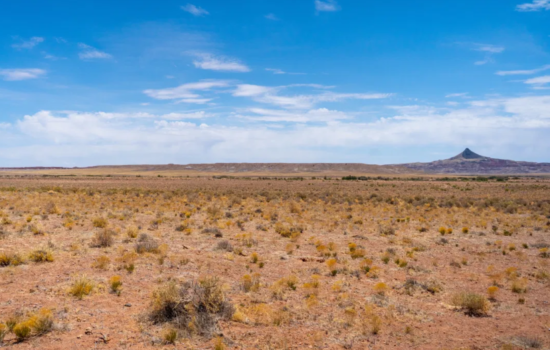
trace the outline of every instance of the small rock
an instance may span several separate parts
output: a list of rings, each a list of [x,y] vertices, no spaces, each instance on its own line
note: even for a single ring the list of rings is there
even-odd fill
[[[127,303],[123,306],[126,307],[130,307],[133,306],[129,303]]]

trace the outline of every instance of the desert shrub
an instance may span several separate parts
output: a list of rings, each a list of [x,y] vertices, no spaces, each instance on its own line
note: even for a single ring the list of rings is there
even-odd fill
[[[197,281],[188,282],[181,284],[177,284],[173,281],[161,287],[153,292],[149,315],[149,319],[155,324],[170,323],[175,327],[188,333],[189,335],[194,334],[205,336],[209,336],[218,331],[218,321],[221,319],[230,320],[234,312],[234,308],[231,304],[225,297],[220,281],[214,277],[208,277]]]
[[[383,295],[388,291],[388,287],[384,282],[380,282],[376,284],[375,283],[374,290],[377,294]]]
[[[201,233],[206,234],[211,234],[218,238],[223,236],[222,232],[217,228],[206,228],[202,230]]]
[[[5,336],[8,332],[8,327],[4,324],[0,323],[0,346],[3,343]]]
[[[114,242],[114,232],[110,230],[106,229],[102,229],[104,230],[98,231],[96,232],[93,237],[91,243],[91,247],[101,248],[110,247]]]
[[[163,333],[163,339],[166,345],[167,344],[175,344],[176,340],[177,342],[178,335],[178,331],[175,329],[171,327],[168,327]]]
[[[461,308],[467,315],[472,316],[481,316],[486,315],[489,308],[489,304],[487,300],[484,296],[475,293],[463,292],[454,295],[452,299],[452,304],[457,307]]]
[[[336,275],[338,271],[337,271],[336,267],[337,263],[337,260],[333,258],[329,259],[328,259],[326,263],[328,268],[329,268],[330,273],[334,276]]]
[[[0,267],[12,266],[16,266],[20,265],[24,263],[24,261],[18,254],[4,253],[0,253]]]
[[[104,255],[102,255],[95,259],[96,260],[92,263],[92,267],[95,268],[102,270],[107,270],[108,267],[110,263],[110,258]]]
[[[242,289],[246,292],[254,291],[253,292],[260,290],[260,274],[256,273],[255,273],[251,275],[248,274],[244,275],[241,281],[242,283]]]
[[[544,344],[543,345],[543,341],[540,338],[527,336],[520,336],[515,339],[517,344],[524,348],[537,349],[542,348]]]
[[[94,283],[88,277],[84,276],[79,276],[74,279],[72,284],[69,290],[69,294],[70,294],[78,298],[78,299],[82,299],[85,295],[88,295],[93,291],[94,287]]]
[[[137,227],[135,226],[131,226],[127,228],[126,233],[128,237],[133,239],[137,237],[139,231]]]
[[[122,289],[122,284],[121,277],[117,275],[113,276],[109,279],[110,292],[120,295],[120,293]]]
[[[495,300],[496,295],[499,289],[497,286],[492,286],[488,287],[487,291],[490,300]]]
[[[18,342],[21,342],[29,338],[31,335],[32,330],[28,322],[23,322],[16,324],[12,330],[15,335]]]
[[[108,224],[108,222],[105,218],[101,217],[96,217],[98,218],[94,218],[92,222],[93,226],[97,228],[106,228]]]
[[[29,256],[29,259],[34,262],[40,263],[41,262],[53,262],[54,260],[52,253],[48,251],[44,250],[36,250],[32,252],[31,252]]]
[[[225,240],[221,241],[219,241],[216,246],[216,250],[223,250],[228,252],[232,252],[233,251],[233,247],[229,241]]]
[[[53,318],[53,314],[51,310],[47,309],[40,309],[39,312],[31,316],[26,322],[32,329],[36,335],[41,335],[50,332],[53,328],[54,323]]]
[[[158,253],[159,251],[159,246],[158,242],[148,235],[146,234],[141,234],[139,237],[138,241],[135,245],[135,251],[140,254],[147,253],[145,252],[154,253]]]

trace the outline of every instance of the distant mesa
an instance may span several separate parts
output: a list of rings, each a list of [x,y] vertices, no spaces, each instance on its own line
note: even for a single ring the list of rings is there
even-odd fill
[[[67,174],[70,170],[77,174],[89,174],[93,171],[103,174],[117,174],[121,175],[142,174],[158,175],[159,173],[173,175],[195,174],[216,175],[271,176],[284,175],[329,175],[333,176],[352,175],[396,175],[407,174],[411,175],[426,174],[486,175],[550,174],[550,163],[539,163],[508,160],[492,158],[480,155],[467,148],[463,152],[451,158],[424,163],[414,163],[387,165],[372,165],[360,163],[229,163],[195,164],[134,165],[102,166],[79,168],[41,167],[15,168],[0,168],[0,171],[14,170],[20,172],[37,174],[41,172],[49,174]]]

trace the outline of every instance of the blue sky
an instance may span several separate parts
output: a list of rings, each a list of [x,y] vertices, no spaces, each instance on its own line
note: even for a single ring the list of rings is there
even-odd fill
[[[550,0],[418,1],[285,0],[117,1],[2,1],[0,11],[0,166],[77,166],[111,164],[245,162],[356,162],[387,164],[448,158],[468,147],[485,156],[549,162],[550,138]]]

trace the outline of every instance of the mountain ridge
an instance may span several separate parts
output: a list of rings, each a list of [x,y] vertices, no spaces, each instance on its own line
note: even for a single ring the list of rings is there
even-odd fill
[[[488,157],[476,153],[467,147],[464,151],[450,158],[431,162],[420,162],[399,164],[379,165],[360,163],[219,163],[197,164],[174,164],[110,165],[66,168],[60,167],[36,167],[4,168],[0,167],[0,171],[28,171],[36,173],[40,171],[76,171],[80,173],[88,171],[114,171],[118,173],[136,173],[141,172],[149,174],[155,172],[207,173],[226,174],[249,174],[253,173],[264,174],[341,174],[345,173],[393,175],[404,174],[423,174],[493,175],[550,174],[550,163],[543,163],[507,160]]]

